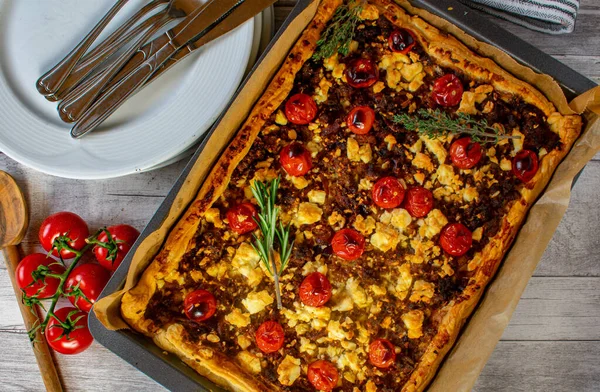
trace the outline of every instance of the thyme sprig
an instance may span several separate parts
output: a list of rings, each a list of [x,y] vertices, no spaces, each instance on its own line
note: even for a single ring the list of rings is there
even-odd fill
[[[354,37],[356,27],[359,21],[359,16],[363,8],[364,1],[360,0],[354,0],[337,8],[328,27],[326,28],[321,37],[317,42],[317,49],[313,55],[313,59],[317,60],[329,58],[337,52],[345,56],[350,52],[350,45]]]
[[[444,111],[438,109],[432,110],[420,109],[414,114],[403,113],[394,115],[392,119],[394,122],[402,125],[409,131],[415,131],[422,135],[426,135],[431,139],[448,135],[449,134],[468,134],[474,142],[489,142],[498,143],[500,140],[520,138],[520,136],[513,136],[500,133],[499,128],[490,126],[486,119],[476,119],[465,113],[456,113],[455,117]]]
[[[260,236],[254,235],[254,242],[252,245],[259,255],[268,272],[273,276],[274,280],[277,305],[278,310],[282,308],[281,294],[279,282],[281,274],[287,266],[291,253],[294,242],[289,242],[290,233],[289,226],[285,226],[278,220],[279,214],[279,209],[276,205],[277,192],[280,182],[279,177],[271,181],[264,183],[260,181],[256,181],[252,184],[251,189],[260,209],[258,216],[257,223],[261,232]],[[280,263],[279,268],[277,265],[277,257],[279,257]],[[278,244],[278,252],[275,247],[276,239]]]

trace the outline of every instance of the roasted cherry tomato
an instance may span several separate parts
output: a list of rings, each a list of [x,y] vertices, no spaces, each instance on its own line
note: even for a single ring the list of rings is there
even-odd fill
[[[379,75],[377,66],[372,60],[361,58],[351,60],[348,64],[345,72],[348,84],[353,87],[360,88],[370,87],[377,82]]]
[[[452,74],[447,74],[435,80],[432,92],[432,98],[439,106],[450,107],[458,105],[460,102],[464,91],[462,83],[459,78]]]
[[[68,355],[81,353],[89,347],[93,342],[93,338],[88,328],[88,314],[72,307],[66,307],[54,311],[55,316],[62,322],[60,323],[53,317],[50,318],[45,330],[45,335],[49,346],[57,352]],[[71,326],[65,329],[61,323]]]
[[[308,94],[298,93],[289,98],[285,105],[285,113],[288,120],[292,123],[300,125],[304,125],[309,123],[316,117],[317,111],[317,106],[314,100]]]
[[[109,239],[107,234],[104,230],[98,235],[97,240],[103,244],[99,245],[95,245],[93,251],[97,260],[102,266],[110,271],[115,271],[119,266],[127,253],[140,234],[138,230],[128,225],[123,224],[109,227],[106,229],[110,234],[113,239]]]
[[[350,261],[357,259],[363,254],[365,245],[365,239],[360,233],[352,229],[346,228],[336,232],[331,241],[332,250],[334,254],[345,260]]]
[[[461,223],[452,223],[444,227],[441,232],[439,242],[442,248],[449,254],[453,256],[461,256],[468,252],[472,245],[472,232]]]
[[[317,360],[309,365],[307,373],[308,379],[313,386],[318,390],[328,392],[334,389],[338,383],[339,375],[338,371],[332,363],[324,360]]]
[[[292,176],[302,176],[310,170],[312,166],[312,161],[310,152],[300,143],[296,142],[292,142],[283,148],[280,153],[280,162],[285,171]]]
[[[539,163],[537,155],[533,151],[529,150],[520,150],[512,160],[512,171],[515,176],[520,180],[525,183],[530,181],[534,177],[537,172],[539,167]]]
[[[44,276],[42,271],[46,271],[55,274],[61,274],[65,272],[65,267],[58,261],[44,254],[38,253],[34,253],[23,258],[18,265],[15,271],[16,280],[19,287],[23,290],[26,295],[30,297],[37,294],[37,298],[43,299],[52,297],[55,293],[60,282],[58,278]]]
[[[313,272],[306,277],[301,284],[299,290],[299,295],[302,302],[306,305],[316,307],[322,306],[330,300],[332,293],[332,287],[326,276],[319,272]]]
[[[76,250],[81,250],[86,244],[86,239],[89,235],[89,231],[87,225],[83,219],[74,213],[68,212],[60,212],[49,216],[43,222],[39,231],[39,239],[42,246],[46,251],[52,251],[53,256],[58,256],[56,249],[53,249],[53,243],[56,238],[64,235],[70,239],[69,246]],[[61,253],[63,259],[69,259],[75,257],[75,254],[67,250],[63,249]]]
[[[367,106],[357,106],[352,109],[349,113],[346,120],[348,126],[351,131],[356,134],[361,135],[367,134],[371,129],[373,125],[375,118],[375,111],[371,108]]]
[[[244,234],[254,230],[259,226],[255,220],[258,216],[257,211],[253,204],[246,202],[237,205],[229,209],[226,214],[228,221],[229,227],[238,234]]]
[[[396,208],[402,203],[405,193],[405,189],[402,183],[394,177],[383,177],[375,183],[372,189],[372,197],[375,204],[382,208]]]
[[[453,142],[449,150],[452,163],[460,169],[469,169],[475,166],[481,159],[483,155],[482,149],[480,144],[476,142],[472,142],[470,137],[463,137]]]
[[[201,322],[207,320],[215,314],[217,306],[216,298],[208,290],[198,289],[188,294],[184,301],[184,312],[189,319],[196,322]]]
[[[255,335],[257,345],[260,350],[265,353],[272,353],[278,351],[284,345],[284,331],[281,325],[275,321],[265,321],[258,328]]]
[[[408,189],[406,193],[405,200],[405,204],[404,208],[408,211],[411,216],[418,218],[425,217],[431,210],[433,208],[434,200],[432,192],[425,188],[420,186],[416,186]]]
[[[65,292],[70,293],[78,287],[80,291],[85,297],[68,296],[69,301],[78,308],[85,312],[89,312],[106,284],[110,278],[110,272],[98,264],[88,263],[79,265],[72,270],[66,281]]]
[[[377,367],[382,369],[388,368],[394,364],[396,357],[395,347],[389,340],[385,339],[377,339],[372,342],[369,347],[369,359],[372,364]]]
[[[400,28],[392,31],[388,39],[389,48],[394,52],[399,52],[403,54],[407,53],[415,46],[416,40],[412,32],[408,30]]]

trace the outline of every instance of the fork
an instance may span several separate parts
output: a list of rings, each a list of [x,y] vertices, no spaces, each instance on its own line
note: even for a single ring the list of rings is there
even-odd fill
[[[83,80],[93,72],[97,67],[123,47],[131,40],[147,29],[159,19],[155,15],[138,24],[135,28],[130,29],[146,15],[161,6],[167,4],[169,0],[152,0],[150,3],[144,6],[108,37],[83,57],[75,66],[62,84],[54,94],[45,96],[50,101],[57,101],[62,99],[71,91]]]
[[[70,92],[58,106],[58,111],[62,120],[66,122],[76,122],[86,110],[92,105],[94,101],[105,88],[108,84],[130,59],[142,46],[146,42],[161,28],[172,21],[179,18],[196,9],[200,10],[205,7],[207,3],[202,3],[198,6],[198,0],[170,0],[168,7],[163,11],[156,15],[160,15],[158,21],[140,38],[110,66],[96,75],[75,88],[72,92]]]
[[[50,95],[55,93],[84,54],[111,20],[129,0],[118,0],[109,11],[75,48],[64,58],[50,70],[40,77],[36,83],[37,90],[43,95]]]

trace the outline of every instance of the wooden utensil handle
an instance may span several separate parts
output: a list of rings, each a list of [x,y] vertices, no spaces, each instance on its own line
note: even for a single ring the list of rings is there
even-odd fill
[[[55,66],[36,81],[36,87],[39,93],[46,96],[54,94],[60,87],[76,64],[103,30],[110,21],[127,2],[129,0],[118,0],[109,11],[88,34],[68,55]]]
[[[63,390],[54,362],[45,338],[41,333],[41,330],[38,330],[35,337],[35,343],[33,349],[43,381],[48,392],[62,392]],[[34,314],[29,307],[23,304],[22,299],[22,292],[16,283],[15,271],[20,259],[19,253],[17,247],[9,245],[3,251],[7,268],[7,272],[11,280],[17,301],[24,321],[25,327],[29,330],[39,322],[37,307]]]

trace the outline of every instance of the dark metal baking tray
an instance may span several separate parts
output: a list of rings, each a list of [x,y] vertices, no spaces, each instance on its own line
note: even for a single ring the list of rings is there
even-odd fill
[[[519,61],[537,71],[552,75],[562,86],[569,98],[596,86],[594,82],[559,62],[543,52],[496,25],[454,0],[410,0],[414,5],[428,10],[443,17],[477,39],[490,43],[502,49]],[[92,312],[89,318],[90,330],[97,341],[117,355],[167,388],[174,391],[224,391],[187,366],[176,356],[165,352],[146,337],[128,330],[112,331],[105,329]],[[144,230],[129,254],[112,277],[101,296],[102,297],[118,290],[123,287],[132,257],[140,242],[159,227],[166,216],[176,196],[193,165],[204,148],[208,139],[221,119],[220,117],[214,126],[208,131],[207,135],[161,205]],[[290,14],[265,51],[266,54],[292,20],[306,8],[313,0],[299,0]],[[263,61],[265,54],[263,54],[238,91],[242,89],[258,64]]]

